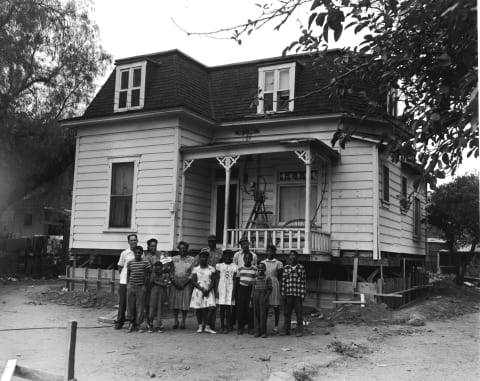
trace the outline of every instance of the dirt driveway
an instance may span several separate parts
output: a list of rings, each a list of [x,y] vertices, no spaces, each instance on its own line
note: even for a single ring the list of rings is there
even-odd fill
[[[302,338],[277,336],[264,339],[256,339],[248,335],[239,336],[233,333],[212,335],[195,333],[195,319],[191,316],[184,331],[167,330],[164,334],[128,333],[97,323],[97,317],[112,315],[112,308],[85,308],[33,301],[31,296],[52,288],[50,284],[13,282],[0,287],[0,361],[2,368],[7,359],[17,358],[22,365],[58,374],[64,374],[65,329],[61,329],[69,319],[77,320],[79,325],[76,355],[76,376],[79,381],[140,380],[152,379],[169,380],[352,380],[469,380],[480,379],[480,316],[477,303],[465,312],[474,312],[443,320],[427,321],[427,325],[415,327],[403,324],[335,324],[334,320],[311,318],[308,335]],[[166,319],[167,327],[171,326],[171,319]]]

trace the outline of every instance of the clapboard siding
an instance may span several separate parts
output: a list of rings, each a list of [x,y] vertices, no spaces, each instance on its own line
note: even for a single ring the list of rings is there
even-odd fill
[[[162,120],[147,120],[135,123],[122,123],[83,128],[79,128],[77,136],[78,146],[75,182],[75,196],[73,201],[72,224],[72,248],[118,249],[123,250],[126,246],[126,236],[129,230],[136,230],[139,236],[139,243],[145,245],[146,240],[154,236],[159,240],[159,249],[171,250],[172,246],[171,230],[174,181],[174,172],[176,156],[176,133],[177,123],[175,119]],[[120,232],[108,231],[108,219],[110,184],[109,160],[122,157],[133,157],[138,160],[136,182],[134,212],[134,221],[135,225],[133,229],[124,229]]]

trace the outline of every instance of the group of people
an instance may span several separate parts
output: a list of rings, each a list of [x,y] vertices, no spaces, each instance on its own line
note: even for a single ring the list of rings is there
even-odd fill
[[[129,234],[128,239],[129,248],[121,253],[118,263],[120,275],[118,315],[115,324],[115,329],[121,329],[125,322],[129,322],[128,332],[138,331],[163,332],[164,328],[162,321],[164,307],[167,301],[174,314],[173,329],[185,329],[187,312],[191,309],[195,311],[198,324],[197,332],[216,333],[217,309],[220,317],[220,332],[225,333],[231,332],[236,324],[237,334],[243,334],[246,330],[258,337],[267,337],[267,322],[270,306],[274,310],[274,334],[290,335],[292,313],[295,308],[297,323],[296,336],[303,336],[303,300],[306,294],[306,270],[297,260],[297,251],[290,251],[287,266],[275,258],[276,247],[272,245],[267,247],[267,258],[259,263],[256,253],[250,250],[248,240],[244,238],[239,241],[240,250],[235,253],[231,250],[222,251],[216,247],[216,237],[211,234],[208,238],[208,247],[201,250],[196,257],[188,255],[189,244],[183,241],[177,244],[178,254],[171,257],[167,252],[157,251],[157,241],[154,237],[147,241],[147,251],[138,245],[138,238],[136,234]],[[283,329],[279,331],[280,306],[283,301],[284,323]]]

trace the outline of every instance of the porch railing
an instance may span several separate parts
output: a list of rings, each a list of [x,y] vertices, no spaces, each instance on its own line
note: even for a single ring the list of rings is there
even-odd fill
[[[250,248],[255,251],[256,250],[266,251],[268,244],[274,244],[279,252],[283,252],[291,250],[296,250],[302,253],[305,246],[305,228],[299,227],[292,228],[263,228],[241,229],[227,229],[228,235],[227,249],[233,249],[238,247],[238,242],[242,237],[246,237],[250,243]],[[312,253],[330,253],[330,234],[312,229],[310,233],[310,247]]]

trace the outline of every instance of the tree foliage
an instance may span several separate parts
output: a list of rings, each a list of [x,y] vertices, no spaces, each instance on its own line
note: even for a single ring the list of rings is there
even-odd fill
[[[477,57],[477,35],[476,2],[471,0],[280,0],[272,3],[257,4],[261,15],[240,25],[203,34],[217,37],[226,35],[240,43],[242,38],[270,22],[278,29],[290,18],[304,15],[303,26],[299,38],[288,45],[284,52],[310,52],[318,53],[317,65],[325,67],[332,75],[333,79],[329,85],[317,91],[329,91],[331,96],[340,97],[353,94],[365,99],[369,105],[364,116],[380,117],[392,127],[391,132],[385,136],[392,158],[415,157],[425,170],[431,185],[435,186],[435,177],[443,178],[446,171],[454,172],[462,161],[462,154],[479,156],[478,126]],[[392,116],[385,104],[358,86],[359,80],[376,84],[378,94],[397,94],[405,107],[403,115]],[[332,40],[338,41],[346,30],[352,31],[360,41],[356,46],[343,48],[334,63],[321,59]],[[352,131],[338,129],[331,142],[343,146],[349,139]],[[398,127],[406,129],[408,134],[398,135]],[[306,10],[305,3],[310,5]]]
[[[104,51],[99,42],[98,27],[89,19],[87,5],[82,1],[42,0],[3,0],[0,4],[0,143],[3,147],[0,151],[0,170],[4,173],[14,173],[21,182],[28,178],[33,181],[29,185],[43,181],[55,174],[73,160],[73,133],[59,128],[55,123],[56,119],[74,116],[81,110],[95,91],[94,79],[103,74],[110,61],[110,56]]]
[[[479,224],[479,180],[478,175],[471,174],[458,177],[453,181],[440,186],[435,190],[431,196],[429,204],[427,208],[428,222],[442,231],[448,247],[451,253],[454,254],[457,261],[457,281],[463,284],[463,273],[465,265],[470,261],[474,250],[480,239]],[[458,249],[462,247],[469,247],[470,253],[462,256],[457,253]]]

